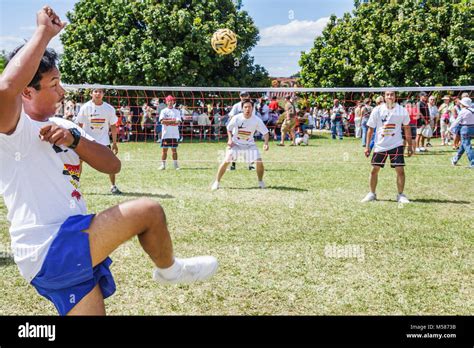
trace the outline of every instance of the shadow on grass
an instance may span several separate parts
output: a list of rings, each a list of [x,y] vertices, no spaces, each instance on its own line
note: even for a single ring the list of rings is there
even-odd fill
[[[216,168],[208,167],[204,167],[186,168],[181,167],[180,171],[197,170],[213,170]]]
[[[427,156],[438,155],[445,155],[449,153],[454,153],[454,150],[453,152],[449,151],[440,151],[436,152],[425,152],[421,154],[419,153],[415,154],[418,156],[425,156],[429,155]]]
[[[470,204],[473,202],[467,201],[457,200],[439,199],[435,199],[430,198],[426,199],[410,199],[411,202],[422,203],[439,203],[443,204],[447,203],[452,204]]]
[[[175,198],[174,196],[167,194],[157,194],[147,193],[139,192],[141,193],[133,192],[124,192],[120,195],[112,195],[109,193],[101,193],[89,192],[85,192],[84,195],[87,196],[100,196],[121,197],[149,197],[165,199],[171,199]]]
[[[267,189],[277,190],[284,191],[291,191],[308,192],[308,190],[300,188],[293,187],[279,186],[268,186]],[[255,186],[251,187],[227,187],[224,189],[237,190],[261,190],[258,186]]]
[[[4,267],[11,266],[15,264],[14,259],[13,257],[0,257],[0,267]]]
[[[410,202],[413,203],[425,203],[429,204],[433,203],[444,204],[463,204],[463,205],[467,204],[471,204],[473,202],[467,201],[456,200],[438,199],[430,199],[432,198],[426,199],[413,199],[409,198]],[[377,201],[384,202],[391,202],[396,203],[398,202],[394,199],[377,199]]]
[[[294,169],[265,169],[265,171],[276,172],[287,172],[285,171],[291,172],[295,172],[298,170]]]

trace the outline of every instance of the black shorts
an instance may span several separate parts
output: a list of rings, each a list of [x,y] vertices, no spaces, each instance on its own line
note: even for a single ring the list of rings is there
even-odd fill
[[[161,148],[177,148],[178,146],[178,139],[174,138],[164,138],[166,139],[162,139],[161,144]]]
[[[371,163],[374,166],[384,167],[387,157],[391,157],[390,158],[391,167],[394,168],[398,166],[405,166],[404,155],[404,149],[403,145],[385,152],[374,152]]]

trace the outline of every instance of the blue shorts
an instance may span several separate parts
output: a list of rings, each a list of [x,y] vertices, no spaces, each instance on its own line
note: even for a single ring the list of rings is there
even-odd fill
[[[89,234],[83,231],[88,229],[95,215],[77,215],[70,217],[63,223],[49,249],[41,269],[31,282],[38,292],[53,303],[60,315],[65,315],[99,283],[104,299],[112,295],[116,289],[115,283],[109,268],[112,262],[111,258],[106,258],[103,262],[93,267],[90,253]]]
[[[458,136],[460,135],[461,127],[462,126],[458,125],[452,128],[452,132],[454,135],[458,135]]]

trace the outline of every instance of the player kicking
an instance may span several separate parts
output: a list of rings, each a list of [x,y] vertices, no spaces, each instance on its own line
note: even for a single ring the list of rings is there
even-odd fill
[[[254,135],[257,130],[264,136],[264,151],[268,151],[269,132],[262,120],[253,114],[254,103],[249,98],[241,102],[243,112],[233,117],[227,126],[228,140],[228,146],[224,161],[219,167],[216,180],[212,185],[211,189],[215,190],[219,189],[221,179],[225,173],[229,164],[240,159],[245,160],[249,163],[256,162],[257,169],[258,183],[260,188],[264,189],[265,185],[263,181],[264,172],[264,168],[260,153],[254,141]]]
[[[100,172],[114,175],[120,171],[121,163],[111,150],[97,142],[74,123],[54,116],[58,103],[63,100],[65,91],[61,86],[56,53],[46,48],[51,39],[58,34],[65,25],[50,7],[45,6],[37,15],[37,28],[32,37],[25,45],[14,51],[0,79],[0,193],[3,197],[8,211],[12,250],[21,274],[43,296],[53,302],[60,315],[105,315],[104,299],[115,293],[115,283],[109,268],[112,262],[108,255],[132,237],[137,236],[142,247],[154,263],[153,279],[162,284],[188,283],[208,279],[217,271],[217,260],[210,256],[182,259],[175,258],[164,211],[156,201],[144,198],[122,203],[97,214],[88,214],[79,186],[79,165],[81,159]]]

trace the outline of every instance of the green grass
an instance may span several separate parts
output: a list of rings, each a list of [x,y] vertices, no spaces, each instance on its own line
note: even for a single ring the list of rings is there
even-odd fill
[[[116,279],[117,291],[106,303],[108,314],[143,315],[180,314],[224,315],[235,314],[263,315],[278,314],[314,315],[397,314],[472,314],[474,310],[473,282],[474,172],[466,169],[467,159],[462,159],[462,166],[453,168],[449,161],[452,151],[437,145],[427,154],[407,159],[407,176],[406,193],[413,204],[399,206],[396,202],[395,171],[387,167],[381,171],[378,192],[379,202],[364,205],[359,202],[368,191],[369,162],[364,156],[359,142],[354,139],[335,141],[322,137],[312,140],[309,147],[279,148],[272,144],[269,152],[265,153],[267,190],[257,190],[256,173],[246,170],[244,164],[238,164],[238,171],[226,173],[220,191],[210,192],[209,188],[215,174],[224,144],[182,144],[179,149],[182,171],[158,171],[160,150],[158,144],[121,144],[122,171],[118,177],[118,185],[128,195],[120,197],[110,196],[108,178],[86,166],[82,179],[82,189],[91,212],[96,212],[128,199],[144,196],[158,200],[165,208],[177,255],[185,257],[202,254],[213,254],[220,260],[220,270],[210,282],[188,286],[163,287],[151,280],[152,264],[135,239],[128,242],[113,253],[112,271]],[[0,314],[56,314],[53,305],[42,298],[21,278],[15,264],[4,260],[0,266]],[[325,255],[325,247],[333,245],[341,246],[354,245],[363,250],[363,258],[333,258]],[[9,244],[5,206],[0,204],[0,244]]]

